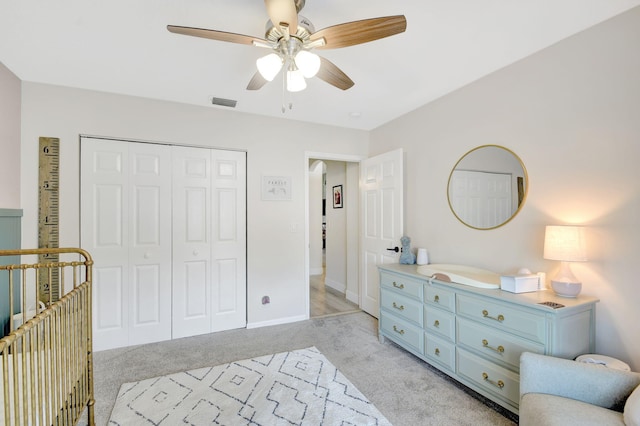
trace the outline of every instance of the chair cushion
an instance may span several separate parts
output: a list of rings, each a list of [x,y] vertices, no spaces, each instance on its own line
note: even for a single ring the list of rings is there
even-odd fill
[[[626,425],[633,426],[640,426],[640,385],[631,393],[625,404],[624,411],[624,420]]]
[[[572,399],[546,394],[529,393],[522,396],[519,411],[519,422],[520,426],[581,425],[579,426],[624,425],[623,417],[622,413]]]

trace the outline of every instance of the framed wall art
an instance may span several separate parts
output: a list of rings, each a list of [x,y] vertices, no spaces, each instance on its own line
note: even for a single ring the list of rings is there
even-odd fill
[[[342,185],[335,185],[337,186],[333,186],[333,208],[342,208],[343,206],[343,194]]]
[[[291,176],[262,176],[262,200],[292,200],[292,180]]]

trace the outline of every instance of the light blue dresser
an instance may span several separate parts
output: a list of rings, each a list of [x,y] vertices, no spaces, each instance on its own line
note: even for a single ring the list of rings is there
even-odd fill
[[[379,336],[381,343],[387,338],[453,378],[505,408],[517,414],[519,401],[519,359],[521,353],[527,351],[572,359],[581,354],[595,352],[595,305],[599,299],[582,295],[574,299],[557,297],[551,290],[517,294],[499,290],[490,290],[437,281],[416,273],[416,265],[391,264],[380,266],[380,303]],[[552,302],[566,305],[560,308],[554,308],[541,303]]]
[[[22,210],[18,209],[0,209],[0,250],[13,249],[20,248],[21,242],[21,226]],[[0,276],[0,337],[8,333],[9,329],[10,306],[9,303],[9,277],[7,273],[2,273]],[[16,264],[20,263],[19,257],[1,257],[0,260],[3,264]],[[14,312],[19,312],[19,292],[14,293]],[[19,271],[14,271],[14,282],[19,283]]]

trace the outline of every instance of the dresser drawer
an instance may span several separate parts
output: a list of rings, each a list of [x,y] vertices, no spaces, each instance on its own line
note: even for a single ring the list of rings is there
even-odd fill
[[[463,345],[480,353],[487,357],[504,362],[519,372],[519,362],[521,353],[525,351],[544,354],[544,345],[531,341],[525,340],[490,327],[463,319],[458,319],[458,327],[457,344]]]
[[[421,303],[423,299],[423,289],[424,281],[389,273],[383,271],[380,275],[380,282],[381,288],[387,288],[410,297],[417,298]]]
[[[519,375],[506,369],[496,365],[482,358],[461,349],[457,349],[457,367],[458,375],[472,382],[484,390],[498,396],[504,400],[508,401],[517,407],[519,403]]]
[[[381,291],[381,305],[383,309],[386,309],[396,315],[413,322],[417,325],[422,326],[423,322],[423,305],[422,303],[404,296],[393,291],[383,288]]]
[[[407,321],[381,310],[380,317],[380,326],[382,331],[391,339],[399,342],[404,346],[408,346],[420,354],[424,354],[424,348],[423,344],[424,338],[422,328],[416,326],[411,324]]]
[[[425,333],[425,356],[430,359],[438,363],[452,372],[455,372],[455,347],[454,343],[444,340],[429,333]]]
[[[426,305],[424,307],[424,322],[426,331],[432,332],[446,338],[451,341],[455,341],[455,315],[452,313]]]
[[[546,339],[545,326],[546,322],[543,314],[533,313],[517,307],[512,307],[487,299],[477,297],[473,298],[466,295],[457,294],[457,313],[466,317],[473,321],[489,325],[502,330],[507,330],[526,338],[545,344]]]
[[[454,312],[455,310],[455,292],[445,289],[431,285],[425,285],[425,303],[436,306],[438,306],[449,311]]]

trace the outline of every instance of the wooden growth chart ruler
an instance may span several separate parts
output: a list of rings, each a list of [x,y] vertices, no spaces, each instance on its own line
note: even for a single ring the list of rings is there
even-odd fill
[[[38,227],[38,247],[43,248],[59,248],[59,165],[60,143],[59,138],[39,137],[39,182]],[[41,268],[38,270],[39,294],[39,300],[47,305],[59,299],[59,290],[60,280],[58,268],[47,269]],[[38,263],[47,263],[59,261],[59,254],[45,254],[38,257]]]

